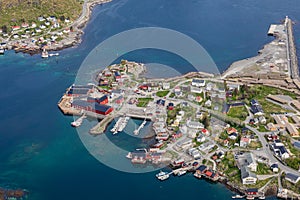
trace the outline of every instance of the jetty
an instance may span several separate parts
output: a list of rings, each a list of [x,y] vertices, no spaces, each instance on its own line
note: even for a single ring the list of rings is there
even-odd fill
[[[293,32],[293,24],[291,19],[286,16],[285,23],[286,30],[287,34],[287,53],[288,67],[290,70],[290,75],[292,79],[296,79],[299,80],[299,73],[298,62],[297,58],[296,49]]]
[[[92,129],[89,130],[91,131],[89,131],[91,135],[99,135],[103,133],[104,133],[104,130],[105,132],[107,126],[109,125],[107,124],[110,124],[114,118],[114,115],[109,115],[111,116],[108,116],[95,125]]]
[[[140,126],[139,125],[138,129],[134,130],[134,135],[138,135],[140,131],[145,125],[147,122],[147,121],[145,118],[144,120]]]

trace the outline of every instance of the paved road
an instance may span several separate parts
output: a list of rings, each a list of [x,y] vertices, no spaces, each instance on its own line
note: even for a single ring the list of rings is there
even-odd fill
[[[265,136],[266,132],[260,132],[254,128],[250,126],[246,125],[247,128],[252,131],[258,136],[260,141],[261,141],[263,147],[262,147],[264,152],[265,152],[267,157],[271,163],[277,163],[280,169],[286,172],[287,173],[292,173],[297,175],[300,176],[300,172],[289,167],[284,165],[280,162],[274,157],[273,153],[268,146],[269,146],[268,143],[264,137],[264,134]]]

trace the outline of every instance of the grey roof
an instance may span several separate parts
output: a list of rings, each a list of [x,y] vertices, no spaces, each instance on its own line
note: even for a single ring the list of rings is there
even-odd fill
[[[204,83],[206,81],[199,79],[193,79],[192,82],[199,83]]]
[[[294,182],[296,182],[299,178],[300,177],[296,175],[291,173],[287,173],[285,176],[286,178],[292,180]]]
[[[248,177],[257,178],[256,176],[257,175],[253,173],[248,170],[246,166],[244,166],[240,169],[241,171],[241,178],[243,179]]]
[[[300,142],[296,142],[293,144],[295,148],[300,149]]]

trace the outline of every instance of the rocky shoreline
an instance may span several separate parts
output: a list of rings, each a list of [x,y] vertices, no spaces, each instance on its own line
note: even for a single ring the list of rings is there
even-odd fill
[[[13,199],[13,198],[16,199],[22,199],[26,196],[28,192],[24,190],[20,189],[8,189],[0,188],[0,200]]]

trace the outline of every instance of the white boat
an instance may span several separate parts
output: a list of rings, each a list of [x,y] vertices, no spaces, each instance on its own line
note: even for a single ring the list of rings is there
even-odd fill
[[[185,174],[186,174],[187,171],[183,170],[181,172],[180,170],[177,174],[177,176],[181,176]]]
[[[83,123],[78,121],[73,121],[72,123],[71,121],[71,126],[76,127],[78,127]]]
[[[84,115],[81,116],[81,117],[76,120],[75,119],[72,123],[71,121],[71,126],[75,127],[79,127],[82,123],[84,118],[85,120],[86,116]]]
[[[161,171],[160,173],[156,174],[157,179],[161,180],[161,181],[165,180],[169,178],[169,174],[166,172]]]
[[[5,50],[2,48],[0,48],[0,54],[2,54],[3,55]]]
[[[113,135],[116,135],[118,132],[116,129],[113,133]]]
[[[55,56],[59,56],[59,53],[50,53],[49,55],[50,57]]]
[[[122,117],[121,120],[121,122],[118,128],[118,132],[122,132],[125,128],[126,127],[128,122],[130,118],[131,117]]]
[[[257,198],[261,199],[265,199],[265,196],[260,196]]]
[[[194,174],[194,178],[195,177],[199,179],[201,178],[201,174],[197,172],[195,172]]]
[[[117,133],[118,129],[119,125],[120,126],[122,119],[123,118],[119,118],[112,129],[110,131],[114,133],[114,135],[116,131]]]
[[[49,55],[45,48],[44,48],[42,53],[41,56],[43,58],[48,58],[49,56]]]
[[[130,151],[126,156],[126,158],[131,159],[132,159],[132,153]]]
[[[244,196],[238,195],[239,194],[232,196],[232,199],[240,199],[244,198]]]

